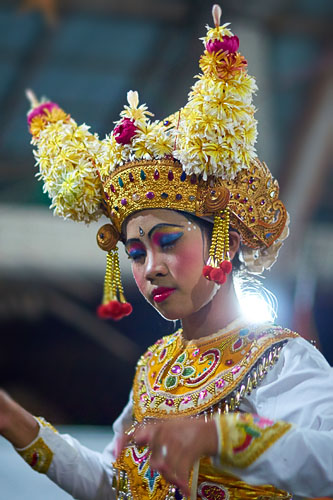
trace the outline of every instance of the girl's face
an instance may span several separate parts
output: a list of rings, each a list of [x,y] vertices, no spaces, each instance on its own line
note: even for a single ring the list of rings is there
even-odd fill
[[[164,317],[170,320],[181,319],[198,311],[212,299],[217,290],[217,285],[202,276],[202,269],[208,256],[208,245],[199,227],[194,223],[189,221],[182,215],[174,211],[162,209],[145,210],[131,216],[127,223],[125,247],[132,264],[132,271],[139,290],[150,304]]]

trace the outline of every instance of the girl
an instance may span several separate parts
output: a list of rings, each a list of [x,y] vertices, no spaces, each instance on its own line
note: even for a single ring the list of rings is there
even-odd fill
[[[38,102],[30,92],[33,106],[28,118],[40,174],[57,215],[88,222],[105,213],[111,221],[100,229],[97,236],[98,245],[108,253],[103,303],[97,311],[101,317],[118,319],[132,312],[122,289],[116,242],[122,241],[131,260],[133,274],[139,289],[148,302],[168,320],[180,319],[182,327],[173,334],[159,339],[139,360],[128,404],[114,425],[114,438],[102,455],[88,449],[69,436],[63,436],[41,418],[36,419],[2,392],[0,396],[0,430],[32,468],[47,475],[76,498],[84,500],[113,499],[212,499],[292,498],[333,494],[333,383],[332,370],[320,353],[295,333],[272,324],[250,324],[240,313],[233,280],[240,272],[259,273],[271,267],[288,232],[288,215],[279,195],[278,185],[265,165],[255,158],[256,123],[251,99],[256,87],[254,79],[247,74],[245,58],[238,52],[238,38],[226,27],[219,24],[220,8],[213,6],[215,28],[209,29],[204,41],[205,49],[200,61],[202,71],[181,111],[161,122],[149,122],[147,106],[139,105],[137,92],[128,92],[128,102],[113,132],[102,141],[79,125],[53,102]]]

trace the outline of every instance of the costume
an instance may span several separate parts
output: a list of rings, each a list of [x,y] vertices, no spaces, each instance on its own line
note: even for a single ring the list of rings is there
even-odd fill
[[[143,418],[148,414],[165,414],[206,412],[208,419],[214,400],[217,414],[221,411],[221,421],[228,432],[222,438],[220,456],[201,459],[198,480],[198,499],[222,498],[226,499],[291,498],[288,491],[301,496],[331,495],[333,491],[332,465],[333,433],[333,371],[319,352],[309,343],[291,332],[271,325],[248,325],[242,320],[237,320],[216,335],[196,341],[185,341],[179,332],[160,340],[145,353],[138,363],[133,391],[128,404],[114,425],[115,437],[103,454],[89,450],[69,436],[59,435],[42,421],[40,433],[35,442],[20,453],[35,469],[47,473],[50,478],[80,500],[113,500],[117,498],[174,498],[174,493],[160,489],[160,477],[150,471],[145,450],[130,447],[115,464],[127,470],[138,489],[136,495],[126,497],[127,477],[113,469],[117,440],[121,434],[133,424],[133,418]],[[236,405],[245,421],[237,425],[235,420],[237,413],[222,414],[227,404],[231,410]],[[162,391],[155,392],[153,382],[158,376],[162,377]],[[194,389],[180,382],[194,382],[196,378],[202,378]],[[118,484],[124,492],[116,494],[113,489]],[[214,360],[221,355],[220,363],[214,365]],[[174,363],[165,364],[171,357]],[[169,381],[174,376],[178,379]]]
[[[292,498],[287,491],[300,495],[327,495],[333,491],[333,482],[324,460],[333,461],[332,372],[322,356],[294,333],[272,325],[250,325],[240,319],[214,335],[194,341],[185,341],[180,331],[159,340],[139,360],[129,404],[115,426],[116,437],[103,455],[88,450],[71,438],[57,434],[48,424],[40,420],[40,433],[34,442],[20,453],[34,469],[47,474],[62,487],[78,499],[180,499],[180,493],[149,466],[149,450],[130,445],[115,459],[116,440],[124,429],[145,419],[203,415],[215,419],[219,437],[219,457],[201,458],[197,476],[193,473],[194,497],[199,499]],[[103,304],[99,310],[100,316],[118,319],[132,311],[122,289],[116,243],[123,238],[121,231],[127,217],[139,210],[161,208],[184,211],[210,220],[214,223],[208,260],[202,271],[206,278],[222,286],[232,267],[229,254],[229,225],[240,233],[242,244],[241,259],[247,270],[259,273],[273,264],[288,232],[288,215],[279,195],[278,185],[265,165],[255,157],[256,124],[251,96],[256,89],[255,80],[246,73],[246,59],[237,51],[239,42],[226,25],[220,26],[218,7],[214,6],[214,26],[204,39],[205,50],[200,60],[201,74],[192,89],[187,104],[179,111],[161,122],[150,122],[147,106],[139,104],[137,92],[129,91],[128,102],[113,132],[102,141],[85,126],[78,126],[72,118],[52,102],[34,102],[28,118],[41,178],[57,215],[87,222],[106,214],[112,223],[103,226],[97,234],[98,245],[108,252]],[[322,390],[312,393],[309,376]],[[302,459],[289,461],[299,448]],[[308,358],[308,364],[302,365],[302,357]],[[300,397],[306,393],[306,403]]]

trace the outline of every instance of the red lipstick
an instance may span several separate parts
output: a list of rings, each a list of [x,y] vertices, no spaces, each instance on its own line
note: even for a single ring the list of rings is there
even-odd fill
[[[152,293],[153,297],[153,300],[158,303],[159,303],[167,299],[175,290],[175,288],[163,287],[159,287],[155,289],[154,289]]]

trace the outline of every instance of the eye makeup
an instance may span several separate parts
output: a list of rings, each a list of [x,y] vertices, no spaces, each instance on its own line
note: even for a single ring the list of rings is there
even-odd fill
[[[174,243],[184,234],[183,231],[180,231],[175,228],[169,227],[162,227],[164,228],[160,228],[155,232],[154,233],[152,237],[152,242],[156,245],[162,247],[166,246],[171,245]]]
[[[129,257],[130,258],[135,260],[145,255],[145,251],[143,246],[141,243],[133,241],[126,246],[126,251]]]

